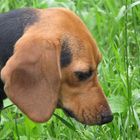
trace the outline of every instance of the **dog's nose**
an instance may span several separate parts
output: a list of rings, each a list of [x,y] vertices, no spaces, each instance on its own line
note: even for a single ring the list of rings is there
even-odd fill
[[[103,115],[101,117],[101,122],[99,123],[103,124],[111,122],[113,119],[113,115],[107,115],[109,116]]]

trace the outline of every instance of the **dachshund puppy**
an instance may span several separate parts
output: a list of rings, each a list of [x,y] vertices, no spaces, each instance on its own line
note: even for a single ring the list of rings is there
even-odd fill
[[[27,8],[13,11],[4,14],[0,14],[0,71],[1,75],[0,88],[0,105],[2,109],[2,100],[7,97],[25,113],[31,120],[38,122],[43,122],[49,120],[53,113],[56,107],[61,108],[70,116],[74,118],[81,123],[90,125],[97,124],[101,125],[112,121],[113,117],[109,106],[97,78],[97,67],[101,59],[101,55],[92,36],[82,21],[72,12],[63,8],[37,9],[31,9]]]

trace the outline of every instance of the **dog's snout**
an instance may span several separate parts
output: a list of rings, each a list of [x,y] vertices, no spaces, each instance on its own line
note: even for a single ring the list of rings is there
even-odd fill
[[[101,120],[100,124],[103,124],[111,122],[113,119],[113,115],[111,114],[109,115],[101,115]]]

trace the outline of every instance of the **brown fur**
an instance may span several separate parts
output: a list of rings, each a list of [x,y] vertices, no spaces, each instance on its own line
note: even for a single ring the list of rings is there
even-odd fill
[[[62,8],[51,8],[53,9],[41,10],[36,10],[40,20],[33,25],[26,28],[24,35],[16,42],[13,57],[12,55],[1,72],[1,77],[5,85],[5,91],[7,96],[26,114],[34,121],[43,122],[48,120],[51,116],[53,112],[56,107],[64,108],[73,112],[75,118],[79,121],[85,124],[101,124],[102,116],[111,116],[111,112],[106,99],[97,78],[97,68],[98,64],[101,60],[101,55],[98,49],[94,40],[86,27],[80,19],[80,18],[70,11]],[[69,38],[69,42],[71,51],[73,55],[72,62],[66,67],[60,69],[60,64],[61,40],[66,37]],[[93,75],[88,79],[84,81],[78,81],[74,74],[75,71],[86,71],[91,67],[94,71]]]

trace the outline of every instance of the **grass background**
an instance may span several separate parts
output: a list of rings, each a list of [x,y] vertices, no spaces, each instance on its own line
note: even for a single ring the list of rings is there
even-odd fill
[[[10,104],[9,100],[5,100],[5,109],[0,113],[1,118],[0,125],[0,140],[140,140],[140,1],[138,0],[77,0],[0,0],[0,13],[6,12],[15,9],[25,7],[47,8],[48,7],[64,7],[72,10],[81,17],[91,32],[94,37],[97,41],[99,47],[103,55],[103,59],[99,67],[99,75],[100,81],[105,92],[113,112],[114,116],[113,122],[102,126],[86,126],[79,123],[65,116],[61,110],[57,110],[49,122],[41,124],[34,123],[25,116],[14,106],[6,107]]]

